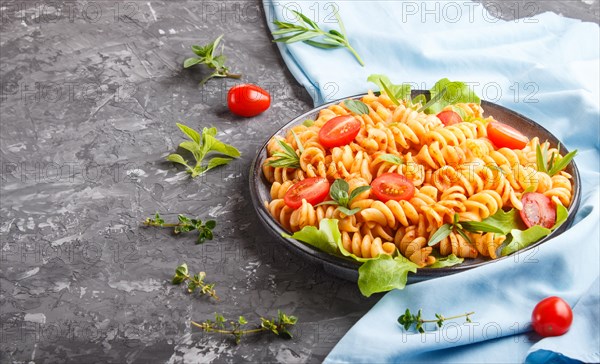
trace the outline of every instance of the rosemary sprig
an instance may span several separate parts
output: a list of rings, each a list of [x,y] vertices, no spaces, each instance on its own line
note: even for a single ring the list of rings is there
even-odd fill
[[[408,308],[407,308],[404,314],[398,317],[398,323],[403,326],[405,330],[411,329],[409,328],[414,325],[416,330],[421,333],[425,333],[423,326],[423,324],[428,323],[436,323],[438,327],[442,327],[445,321],[454,319],[464,317],[466,318],[466,322],[472,322],[470,318],[475,312],[469,312],[464,314],[446,317],[440,314],[435,314],[436,319],[430,319],[426,320],[422,318],[422,310],[420,309],[416,315],[412,314]]]
[[[242,329],[248,322],[244,316],[239,316],[238,321],[228,320],[221,314],[215,313],[215,321],[207,320],[200,323],[193,321],[190,323],[206,332],[210,332],[234,336],[235,344],[239,344],[242,336],[255,333],[266,332],[270,332],[276,335],[287,339],[292,338],[292,334],[288,330],[289,326],[294,326],[297,322],[296,316],[289,316],[279,310],[277,318],[269,319],[260,316],[261,323],[255,329]],[[228,322],[228,328],[226,325]]]
[[[360,65],[364,67],[364,62],[353,47],[349,43],[344,25],[338,11],[335,11],[335,16],[339,25],[340,31],[334,30],[324,31],[313,21],[305,15],[297,11],[291,10],[297,17],[301,24],[277,21],[272,21],[279,29],[271,33],[275,36],[281,35],[281,37],[274,39],[274,42],[282,42],[288,44],[301,41],[309,45],[320,48],[325,49],[347,48],[354,56]],[[317,41],[312,38],[322,37],[321,41]]]
[[[157,211],[154,218],[148,218],[142,223],[147,226],[162,227],[172,227],[174,228],[173,232],[176,234],[188,232],[195,230],[197,230],[199,234],[196,244],[201,244],[208,240],[213,240],[213,234],[212,230],[216,227],[216,220],[208,220],[204,223],[199,219],[193,219],[181,214],[178,217],[179,223],[165,223],[165,222]]]
[[[300,157],[292,147],[284,141],[280,139],[276,140],[282,150],[274,152],[273,155],[276,158],[271,160],[266,164],[274,167],[295,168],[300,168]],[[298,139],[295,139],[300,149],[302,147]]]
[[[172,282],[174,285],[178,285],[188,280],[187,287],[187,292],[192,293],[199,288],[201,294],[210,296],[218,301],[219,299],[214,288],[215,284],[208,284],[203,281],[206,276],[205,272],[200,272],[192,276],[188,275],[188,267],[186,263],[183,263],[176,268],[175,274],[172,279]]]
[[[570,152],[563,157],[561,157],[554,152],[552,154],[549,159],[547,159],[548,149],[548,144],[544,142],[544,146],[536,145],[536,158],[537,170],[541,172],[547,173],[549,176],[553,176],[565,168],[576,155],[577,153],[577,149]],[[560,144],[557,147],[560,154]]]
[[[243,75],[239,74],[229,73],[229,68],[224,65],[226,58],[223,54],[223,45],[221,48],[221,54],[215,56],[214,53],[217,48],[219,43],[224,35],[219,35],[214,41],[203,46],[193,45],[192,50],[198,57],[187,58],[184,62],[183,67],[188,68],[198,64],[204,64],[209,68],[215,71],[200,82],[201,86],[210,79],[215,77],[224,78],[230,78],[239,79]]]

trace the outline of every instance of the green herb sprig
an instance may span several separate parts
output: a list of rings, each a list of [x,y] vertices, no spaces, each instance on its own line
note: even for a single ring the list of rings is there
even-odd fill
[[[327,32],[323,30],[313,21],[305,15],[297,11],[291,10],[297,17],[301,24],[277,21],[272,21],[279,29],[273,32],[273,36],[283,36],[275,39],[274,42],[282,42],[288,44],[302,41],[307,44],[319,48],[326,49],[347,48],[358,61],[360,65],[364,67],[364,62],[353,47],[350,44],[347,38],[345,27],[337,10],[335,16],[340,29],[339,31],[333,29]],[[312,39],[322,37],[321,41],[317,41]]]
[[[387,153],[387,154],[380,155],[378,158],[385,161],[393,164],[400,165],[404,164],[404,160],[400,157],[393,154],[391,154]]]
[[[423,324],[430,323],[435,323],[440,328],[442,327],[444,322],[450,320],[465,317],[466,322],[472,322],[470,316],[476,312],[470,312],[463,314],[449,317],[445,317],[440,314],[435,314],[436,319],[426,319],[428,320],[422,318],[422,311],[420,308],[417,315],[412,314],[408,308],[407,308],[404,314],[398,317],[398,323],[403,326],[405,330],[409,330],[413,324],[417,331],[421,333],[425,333],[425,329],[423,328]]]
[[[365,114],[368,115],[370,111],[369,110],[368,106],[366,104],[359,100],[354,100],[350,99],[344,101],[344,104],[348,109],[356,114],[361,115]]]
[[[173,232],[176,234],[189,232],[197,230],[199,234],[196,244],[201,244],[208,240],[213,240],[213,230],[216,226],[216,220],[208,220],[204,223],[199,219],[193,219],[181,214],[178,215],[178,223],[165,223],[165,222],[157,211],[154,218],[148,218],[142,223],[147,226],[162,227],[172,227],[174,228]]]
[[[393,103],[398,106],[401,102],[401,100],[410,100],[411,94],[411,84],[393,84],[387,76],[380,74],[371,74],[366,80],[375,84],[379,87],[380,91],[384,91]]]
[[[339,210],[347,216],[351,216],[360,211],[359,207],[350,210],[350,205],[353,199],[362,193],[371,189],[371,186],[360,186],[356,188],[349,193],[349,184],[345,180],[341,179],[336,179],[331,186],[329,195],[334,201],[325,201],[318,204],[315,206],[324,205],[337,205]]]
[[[214,52],[217,48],[223,36],[224,35],[219,35],[214,41],[203,46],[193,45],[191,50],[199,57],[193,57],[185,59],[183,66],[184,68],[188,68],[198,64],[203,64],[215,71],[201,81],[199,85],[202,85],[212,78],[228,78],[239,79],[243,75],[239,74],[229,73],[229,68],[225,66],[226,57],[223,54],[223,45],[221,48],[221,53],[215,56]]]
[[[192,154],[196,162],[194,166],[190,166],[187,161],[180,154],[170,154],[166,159],[174,163],[177,163],[185,166],[188,173],[190,173],[192,178],[199,176],[218,166],[225,165],[241,155],[238,149],[221,141],[216,138],[217,128],[203,128],[202,134],[184,124],[177,123],[178,128],[191,140],[180,143],[179,147],[188,151]],[[207,164],[202,163],[205,157],[211,153],[218,153],[227,157],[214,157],[209,160]]]
[[[428,245],[433,246],[448,236],[454,231],[463,237],[468,243],[473,243],[465,231],[474,232],[489,232],[503,234],[505,233],[498,227],[483,222],[471,221],[467,221],[459,222],[459,215],[455,213],[454,215],[452,224],[447,223],[441,226],[430,238]]]
[[[537,170],[541,172],[547,173],[549,176],[553,176],[564,169],[571,161],[577,154],[577,149],[570,152],[563,157],[561,157],[554,152],[553,152],[549,160],[547,157],[548,151],[548,144],[544,142],[544,146],[542,147],[538,144],[536,147],[536,158]],[[557,148],[560,153],[560,143]]]
[[[260,323],[257,328],[249,329],[243,329],[249,323],[244,316],[239,316],[238,320],[228,320],[221,314],[215,312],[215,320],[207,320],[200,323],[192,321],[191,324],[203,330],[203,331],[228,335],[232,335],[238,345],[243,335],[265,332],[270,332],[280,337],[288,339],[293,337],[288,328],[298,323],[296,316],[289,316],[279,310],[277,318],[268,319],[264,317],[260,317]]]
[[[300,168],[300,157],[292,147],[284,141],[280,139],[275,139],[281,148],[282,149],[273,153],[274,159],[270,160],[267,165],[275,167],[292,168]],[[304,150],[302,145],[296,134],[292,131],[294,137],[299,148],[300,154]]]
[[[187,284],[187,291],[192,294],[194,291],[199,290],[201,294],[209,296],[213,298],[218,301],[219,299],[214,288],[215,284],[208,284],[203,281],[206,276],[205,272],[200,272],[192,276],[189,275],[188,271],[188,267],[186,263],[183,263],[176,268],[175,274],[172,279],[172,283],[175,285],[179,285],[184,282],[188,281]]]

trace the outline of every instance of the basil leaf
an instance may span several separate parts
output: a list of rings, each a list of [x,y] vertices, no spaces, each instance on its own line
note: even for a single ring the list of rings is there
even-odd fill
[[[386,254],[381,254],[378,258],[369,260],[365,262],[360,266],[359,271],[358,285],[361,292],[364,296],[368,297],[375,293],[389,291],[393,289],[403,289],[406,285],[408,273],[411,272],[416,273],[418,267],[416,264],[401,256],[393,258]]]
[[[452,231],[452,225],[448,224],[444,224],[432,235],[428,243],[428,246],[432,246],[436,244],[445,238],[449,236]]]
[[[391,154],[382,154],[384,155],[380,155],[379,158],[385,161],[398,165],[402,165],[404,162],[405,161],[401,158],[395,155]]]
[[[301,153],[305,152],[302,144],[297,135],[294,131],[295,130],[291,130],[291,132],[295,140],[297,145],[300,152]]]
[[[338,206],[339,211],[340,211],[346,215],[349,216],[351,216],[355,214],[361,210],[359,207],[352,209],[351,210],[347,208],[342,206]]]
[[[453,254],[450,255],[442,258],[438,258],[434,264],[428,266],[427,268],[441,268],[448,267],[460,264],[465,260],[462,258],[460,258]]]
[[[362,193],[371,189],[371,186],[360,186],[356,188],[350,193],[349,199],[349,203],[350,202],[355,198]]]
[[[360,115],[367,114],[370,112],[368,106],[361,101],[359,100],[346,100],[345,99],[344,104],[348,109],[356,114]]]

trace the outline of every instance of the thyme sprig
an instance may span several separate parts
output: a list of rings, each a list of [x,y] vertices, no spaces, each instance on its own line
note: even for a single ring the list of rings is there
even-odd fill
[[[450,320],[465,317],[466,322],[472,322],[470,316],[476,312],[468,312],[464,314],[447,317],[437,313],[435,315],[436,319],[422,319],[422,311],[420,308],[417,315],[412,314],[408,308],[407,308],[404,314],[398,317],[398,323],[403,326],[405,330],[409,330],[413,324],[417,331],[421,333],[425,333],[425,329],[423,327],[424,324],[429,323],[435,323],[440,328],[442,327],[444,322]]]
[[[249,323],[244,316],[239,316],[238,320],[228,320],[221,314],[215,313],[215,321],[210,319],[200,323],[193,321],[190,323],[206,332],[217,333],[227,335],[232,335],[238,345],[243,335],[265,332],[270,332],[276,335],[287,339],[292,338],[292,334],[287,330],[298,322],[296,316],[289,316],[278,309],[278,314],[277,318],[268,319],[264,317],[260,317],[261,321],[257,328],[249,329],[243,329]]]
[[[196,244],[201,244],[208,240],[213,240],[213,230],[216,226],[216,220],[208,220],[204,223],[199,219],[190,218],[181,214],[178,215],[179,223],[165,223],[160,214],[157,211],[154,218],[148,218],[142,223],[147,226],[162,227],[172,227],[174,228],[173,232],[176,234],[194,231],[197,230],[199,234]]]
[[[186,263],[183,263],[176,268],[175,274],[172,279],[172,283],[175,285],[179,285],[187,281],[187,291],[192,294],[194,291],[199,290],[201,294],[210,296],[218,301],[219,299],[214,288],[215,284],[208,284],[203,281],[206,276],[206,272],[200,272],[192,276],[190,276],[188,271],[188,267]]]

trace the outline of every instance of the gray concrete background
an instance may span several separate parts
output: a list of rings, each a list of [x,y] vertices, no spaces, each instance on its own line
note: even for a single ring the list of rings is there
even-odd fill
[[[248,196],[248,167],[257,150],[269,135],[293,117],[312,108],[310,98],[286,70],[266,28],[264,15],[259,1],[127,1],[54,2],[2,1],[0,7],[1,135],[0,139],[1,177],[0,237],[1,241],[0,293],[1,341],[0,362],[146,363],[151,362],[320,362],[343,335],[379,298],[364,299],[353,284],[331,277],[320,268],[298,260],[267,235],[254,212]],[[232,80],[211,81],[201,90],[197,83],[205,74],[202,69],[183,70],[180,63],[191,54],[189,46],[225,32],[225,52],[233,71],[244,73],[244,82],[256,83],[272,92],[273,104],[267,112],[253,119],[237,119],[227,111],[225,97]],[[182,122],[196,128],[215,125],[221,138],[242,150],[243,158],[193,181],[163,158],[183,139],[174,122]],[[275,315],[279,308],[300,318],[293,341],[264,335],[245,337],[237,347],[229,338],[204,334],[189,326],[190,320],[203,321],[219,311],[230,317],[244,315],[253,322],[261,315]],[[572,17],[599,23],[598,0],[552,1],[483,2],[500,18],[513,19],[548,10]],[[218,220],[215,240],[199,246],[194,244],[194,236],[174,236],[167,230],[140,227],[140,222],[157,210],[173,220],[178,212]],[[222,298],[221,302],[186,294],[183,288],[168,283],[176,266],[185,260],[193,271],[204,270]]]

